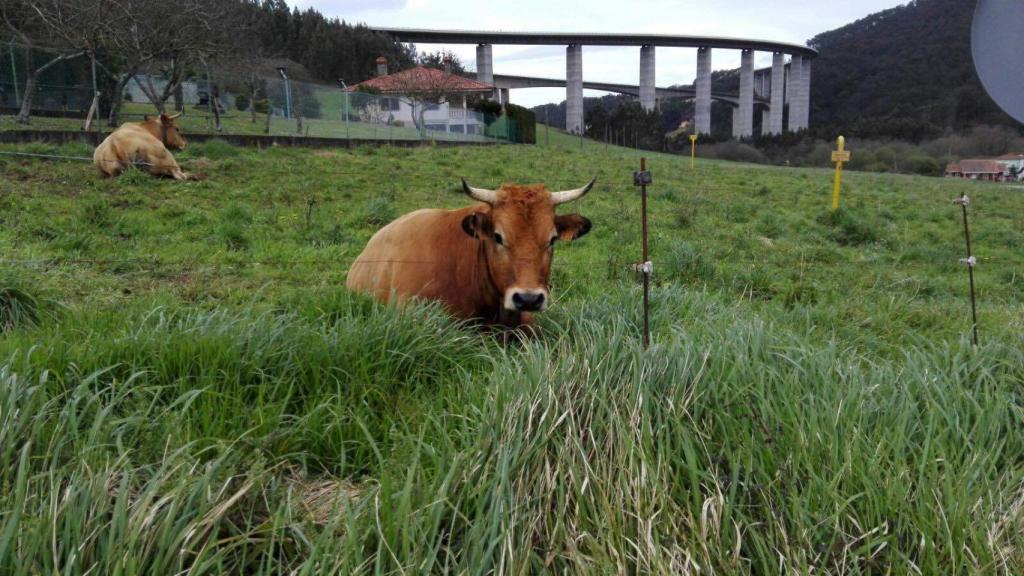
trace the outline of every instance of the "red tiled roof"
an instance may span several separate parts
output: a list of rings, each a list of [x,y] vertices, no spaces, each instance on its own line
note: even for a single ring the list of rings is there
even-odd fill
[[[997,157],[991,159],[993,160],[1024,160],[1024,154],[1020,153],[1010,153]]]
[[[491,92],[494,87],[485,83],[455,75],[435,68],[417,67],[385,76],[380,76],[349,87],[350,92],[355,91],[360,87],[371,88],[386,94],[402,93],[412,90],[436,90],[440,88],[448,92]]]
[[[994,160],[982,159],[969,159],[961,161],[962,172],[966,174],[998,174],[1004,172],[1004,167]]]
[[[950,163],[945,169],[945,173],[962,173],[962,168],[960,164],[954,163]]]

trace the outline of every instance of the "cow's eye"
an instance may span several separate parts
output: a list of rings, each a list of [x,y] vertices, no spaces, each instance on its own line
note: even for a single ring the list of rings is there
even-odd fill
[[[503,245],[504,244],[502,235],[500,233],[496,233],[495,232],[494,237],[495,242],[499,245]]]

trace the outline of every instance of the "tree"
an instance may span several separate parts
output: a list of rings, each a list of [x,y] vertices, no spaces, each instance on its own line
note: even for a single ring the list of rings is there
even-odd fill
[[[455,54],[445,51],[437,51],[435,52],[423,53],[418,56],[417,59],[419,65],[425,67],[443,70],[448,69],[453,73],[462,76],[466,76],[467,72],[460,60]]]
[[[178,91],[190,68],[215,58],[230,47],[232,35],[238,31],[231,25],[242,5],[232,0],[182,0],[172,3],[155,0],[109,0],[112,9],[103,32],[108,62],[101,68],[115,84],[108,123],[112,126],[118,125],[124,90],[129,82],[135,80],[159,113],[166,112],[166,101]],[[154,74],[161,74],[166,82],[160,89],[151,81]],[[135,78],[140,72],[149,72],[145,82]]]
[[[180,0],[172,5],[158,3],[164,9],[156,10],[150,1],[139,14],[150,35],[142,41],[150,43],[150,51],[154,56],[146,64],[148,68],[144,83],[135,75],[135,81],[153,104],[159,114],[165,113],[167,100],[174,95],[178,110],[183,108],[181,86],[191,68],[228,50],[233,43],[226,23],[231,22],[237,13],[238,5],[228,0]],[[153,78],[158,73],[166,81],[160,90],[154,85]]]
[[[22,124],[30,123],[32,107],[34,100],[38,78],[47,70],[60,63],[78,58],[92,52],[94,48],[90,43],[96,30],[97,16],[96,3],[79,0],[4,0],[0,5],[0,17],[8,34],[21,44],[26,74],[24,94],[16,121]]]
[[[425,112],[431,108],[450,101],[454,95],[458,93],[463,78],[449,71],[423,67],[418,67],[395,75],[396,81],[393,91],[400,100],[405,102],[411,107],[413,122],[421,134],[425,133]]]

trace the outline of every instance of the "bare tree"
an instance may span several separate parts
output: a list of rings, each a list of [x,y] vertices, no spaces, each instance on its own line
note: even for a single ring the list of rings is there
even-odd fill
[[[104,33],[105,48],[117,66],[102,68],[115,84],[108,123],[112,126],[118,125],[124,90],[130,82],[135,81],[160,113],[165,112],[168,99],[179,91],[190,67],[215,58],[230,46],[235,31],[227,24],[243,4],[232,0],[180,0],[170,3],[159,0],[103,0],[112,6]],[[155,74],[161,75],[165,81],[161,87],[152,81]],[[142,71],[149,72],[143,81],[137,77]]]
[[[4,0],[0,5],[0,17],[8,34],[21,44],[26,72],[24,94],[16,121],[22,124],[30,123],[32,106],[35,98],[38,79],[45,71],[60,63],[81,57],[92,52],[96,33],[97,3],[80,0]],[[46,54],[48,59],[40,63],[39,54]]]
[[[257,120],[257,101],[268,100],[266,75],[269,62],[276,54],[271,53],[262,42],[262,34],[260,28],[260,14],[256,11],[244,8],[235,15],[236,40],[222,56],[231,60],[231,70],[246,91],[249,103],[251,123],[255,124]],[[270,108],[268,101],[268,127],[269,125]]]
[[[442,70],[423,67],[417,67],[393,75],[393,81],[387,92],[394,94],[411,107],[414,124],[421,134],[425,133],[425,112],[432,108],[451,101],[454,95],[461,93],[460,87],[463,81],[462,77],[452,73],[450,69]]]
[[[148,41],[154,57],[144,64],[149,69],[144,83],[137,75],[134,79],[160,114],[166,112],[167,100],[174,95],[179,108],[183,107],[181,86],[191,68],[224,52],[231,46],[231,37],[226,25],[238,9],[238,4],[227,0],[180,0],[172,4],[158,3],[163,9],[160,15],[153,14],[152,8],[143,12],[144,23],[149,31]],[[153,81],[156,72],[165,80],[162,88],[158,88]]]

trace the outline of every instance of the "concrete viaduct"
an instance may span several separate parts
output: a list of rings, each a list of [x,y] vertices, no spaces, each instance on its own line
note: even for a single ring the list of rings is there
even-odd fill
[[[477,80],[499,87],[499,96],[507,99],[508,88],[565,85],[567,107],[566,130],[574,134],[583,130],[583,87],[638,95],[642,106],[649,110],[654,109],[658,95],[695,98],[695,128],[698,133],[711,134],[711,103],[714,98],[734,105],[733,135],[738,138],[753,136],[755,104],[763,104],[762,130],[763,134],[780,134],[786,129],[794,131],[809,127],[809,108],[811,61],[818,55],[815,50],[803,45],[736,38],[635,34],[500,32],[387,28],[376,28],[404,43],[476,44]],[[519,45],[566,45],[566,81],[494,75],[492,48],[494,44]],[[582,45],[609,46],[631,46],[640,48],[640,71],[638,86],[583,82]],[[697,76],[693,88],[671,89],[657,88],[655,82],[655,50],[657,46],[697,48]],[[741,50],[740,86],[739,95],[713,94],[711,88],[712,54],[713,49]],[[754,51],[772,52],[772,68],[754,70]],[[784,108],[787,102],[790,106],[788,126],[784,126]]]

